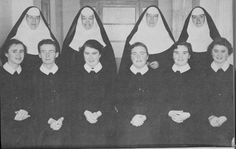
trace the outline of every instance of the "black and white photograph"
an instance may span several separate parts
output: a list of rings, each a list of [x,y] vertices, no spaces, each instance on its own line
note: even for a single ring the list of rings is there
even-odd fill
[[[18,148],[25,149],[49,149],[106,148],[187,148],[235,148],[235,81],[236,11],[236,1],[232,0],[0,0],[0,72],[1,128],[1,148],[6,149]]]

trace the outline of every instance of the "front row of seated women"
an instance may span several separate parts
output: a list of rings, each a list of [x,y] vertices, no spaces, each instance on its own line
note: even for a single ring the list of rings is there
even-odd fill
[[[147,61],[149,56],[147,46],[140,42],[136,42],[130,46],[129,54],[132,64],[125,73],[117,76],[116,83],[109,73],[109,69],[100,62],[104,48],[97,40],[87,40],[79,51],[84,59],[84,63],[77,66],[71,74],[65,73],[56,62],[59,53],[59,49],[54,41],[50,39],[42,40],[38,45],[39,56],[43,63],[30,75],[25,73],[21,66],[24,59],[24,55],[27,50],[23,43],[15,39],[10,40],[4,47],[4,51],[7,61],[0,70],[1,102],[1,142],[3,147],[20,146],[87,146],[110,146],[135,147],[146,146],[178,146],[187,145],[192,146],[199,145],[230,146],[234,136],[233,95],[233,68],[227,61],[228,56],[232,53],[232,48],[229,42],[222,37],[213,41],[209,47],[209,52],[212,56],[212,62],[204,78],[192,69],[188,62],[192,51],[191,44],[184,42],[175,43],[173,53],[173,65],[163,71],[156,69],[148,68]]]

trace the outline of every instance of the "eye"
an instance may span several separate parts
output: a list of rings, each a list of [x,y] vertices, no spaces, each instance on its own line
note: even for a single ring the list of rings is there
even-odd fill
[[[184,51],[183,54],[188,54],[188,52],[186,51]]]
[[[192,15],[192,19],[196,19],[196,15]]]
[[[20,53],[24,53],[24,50],[22,49],[21,48]]]
[[[89,55],[89,52],[84,52],[85,55]]]
[[[97,52],[92,52],[93,55],[97,55],[99,53]]]
[[[217,49],[213,49],[214,54],[215,53],[218,53],[220,51]]]
[[[140,52],[140,55],[146,55],[146,52]]]
[[[222,50],[221,53],[226,53],[226,50]]]
[[[205,17],[205,14],[201,14],[200,17],[203,18]]]

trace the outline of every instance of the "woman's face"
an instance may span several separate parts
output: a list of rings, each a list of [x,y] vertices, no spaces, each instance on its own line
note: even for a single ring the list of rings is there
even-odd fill
[[[146,13],[146,21],[148,26],[151,27],[155,27],[158,21],[158,19],[159,15],[157,14],[152,14]]]
[[[177,66],[183,66],[187,64],[188,62],[189,57],[190,59],[190,55],[188,50],[186,46],[182,45],[178,45],[176,49],[175,49],[173,53],[173,57],[174,61]]]
[[[24,58],[25,51],[23,45],[21,44],[15,44],[11,45],[8,51],[9,52],[4,55],[8,58],[8,62],[15,65],[20,65]]]
[[[86,15],[81,14],[81,19],[83,27],[87,30],[89,30],[93,27],[94,23],[94,15],[93,14],[91,15],[86,16]]]
[[[204,25],[205,21],[205,14],[195,15],[191,14],[193,15],[190,17],[192,17],[192,21],[193,23],[196,27],[200,27]]]
[[[84,59],[86,64],[87,64],[92,68],[94,68],[100,61],[100,59],[101,55],[97,49],[89,47],[85,47],[84,54]]]
[[[146,64],[148,59],[148,55],[146,50],[145,48],[141,46],[136,46],[138,47],[134,47],[131,51],[131,60],[134,66],[139,69],[144,67]]]
[[[26,21],[27,23],[30,28],[30,29],[34,30],[38,28],[40,21],[40,16],[33,16],[26,14]]]
[[[222,45],[215,45],[212,50],[212,55],[214,62],[219,63],[217,64],[222,64],[227,60],[228,56],[229,56],[227,47],[226,47]]]

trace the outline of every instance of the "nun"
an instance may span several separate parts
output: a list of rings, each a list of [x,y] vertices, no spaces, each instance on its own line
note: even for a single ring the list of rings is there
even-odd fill
[[[62,53],[60,62],[64,68],[69,74],[75,70],[75,68],[82,67],[83,67],[83,54],[80,54],[80,49],[87,40],[93,39],[98,41],[104,48],[103,56],[101,58],[101,63],[110,69],[111,73],[114,74],[116,73],[116,66],[113,49],[106,33],[102,23],[98,15],[92,7],[86,6],[82,8],[81,8],[73,21],[71,26],[63,43]]]
[[[27,49],[27,53],[26,53],[24,61],[22,62],[22,66],[27,72],[31,74],[35,68],[41,64],[37,47],[39,42],[43,39],[51,39],[57,42],[58,46],[59,45],[56,39],[52,33],[43,15],[37,7],[33,6],[31,6],[24,10],[24,11],[12,29],[8,35],[6,40],[5,41],[6,44],[10,39],[17,39],[24,43],[26,45]],[[3,63],[7,60],[3,59]]]
[[[147,46],[149,55],[149,59],[148,62],[152,68],[156,68],[163,69],[170,64],[171,59],[168,59],[168,55],[171,55],[170,49],[171,49],[174,42],[175,41],[166,21],[163,15],[160,10],[160,9],[155,6],[148,6],[144,11],[139,18],[137,22],[131,32],[127,37],[125,45],[121,62],[120,69],[119,73],[122,73],[129,69],[132,64],[129,54],[127,54],[130,48],[129,48],[133,43],[137,42],[141,42]]]
[[[214,22],[209,14],[204,8],[198,6],[192,9],[192,10],[186,19],[180,36],[178,40],[180,42],[186,41],[190,43],[191,43],[193,52],[190,60],[190,64],[194,70],[195,69],[198,73],[205,76],[207,67],[210,63],[212,59],[209,52],[208,53],[207,48],[212,41],[219,37],[220,37],[220,35],[218,31]]]
[[[75,72],[71,77],[72,94],[73,95],[71,105],[72,112],[71,113],[71,129],[72,145],[76,147],[108,147],[115,144],[111,141],[114,141],[113,120],[114,115],[115,111],[113,107],[112,88],[113,81],[114,77],[110,70],[109,66],[101,62],[102,58],[106,59],[103,54],[108,50],[104,48],[102,44],[96,40],[92,39],[86,41],[80,50],[80,54],[82,54],[83,59],[83,67],[77,67]]]
[[[220,38],[215,40],[210,44],[208,49],[211,54],[213,59],[208,67],[207,75],[205,79],[206,85],[205,84],[206,95],[204,105],[202,110],[200,110],[204,112],[204,121],[201,123],[205,129],[205,133],[204,138],[206,144],[217,146],[231,146],[231,142],[234,136],[234,117],[235,119],[234,110],[233,85],[233,66],[229,63],[228,59],[230,54],[231,54],[233,49],[230,43],[226,38]]]
[[[132,64],[126,74],[122,76],[118,76],[118,80],[116,84],[116,99],[117,117],[116,121],[117,139],[117,145],[123,147],[155,147],[159,145],[159,130],[160,130],[159,126],[161,104],[159,96],[161,92],[160,83],[158,80],[160,78],[159,73],[154,73],[154,70],[149,68],[147,64],[147,61],[149,57],[148,49],[146,45],[140,42],[136,42],[129,47],[130,48],[127,53]]]

